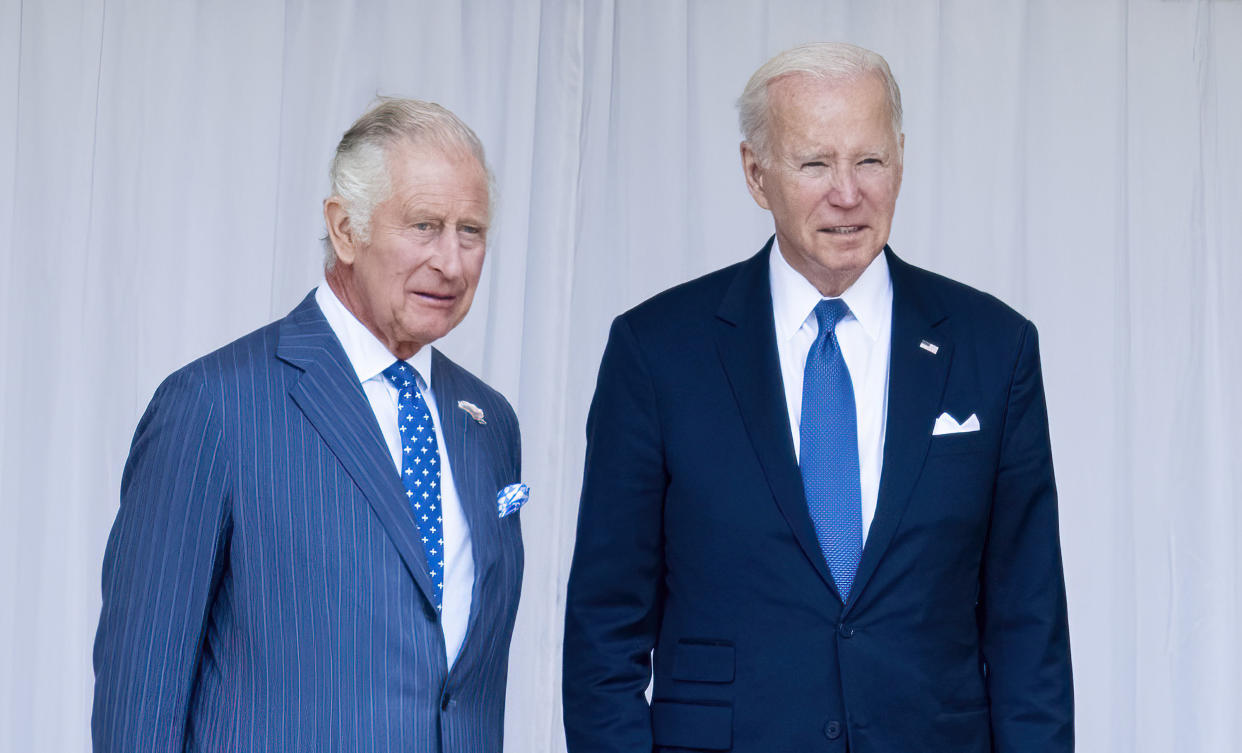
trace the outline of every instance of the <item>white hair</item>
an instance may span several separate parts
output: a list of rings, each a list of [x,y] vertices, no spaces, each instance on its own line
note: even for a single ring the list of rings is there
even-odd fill
[[[445,150],[464,149],[475,158],[487,177],[490,215],[494,180],[486,164],[483,146],[474,131],[449,110],[435,103],[412,99],[379,97],[376,103],[347,130],[338,145],[330,168],[330,195],[341,199],[349,218],[351,229],[362,243],[370,240],[371,216],[375,208],[391,195],[392,188],[387,159],[392,148],[399,144],[431,144]],[[330,237],[324,236],[325,268],[331,268],[336,258]]]
[[[823,80],[847,80],[866,75],[878,75],[885,85],[894,135],[899,138],[902,130],[902,107],[899,87],[885,59],[875,52],[848,43],[833,42],[804,44],[782,52],[766,62],[752,75],[738,101],[740,130],[760,161],[766,161],[770,155],[770,135],[769,131],[770,107],[768,92],[770,85],[779,78],[793,74],[807,74]]]

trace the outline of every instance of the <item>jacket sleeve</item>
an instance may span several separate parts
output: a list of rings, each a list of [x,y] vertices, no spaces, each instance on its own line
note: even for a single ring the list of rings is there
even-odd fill
[[[663,503],[667,482],[655,389],[637,341],[624,317],[614,322],[600,368],[597,386],[587,422],[587,450],[576,542],[568,588],[564,644],[563,683],[564,722],[569,753],[644,752],[652,750],[651,712],[644,695],[651,678],[651,654],[660,624],[664,570],[662,530]]]
[[[224,451],[221,409],[190,366],[168,378],[159,388],[138,425],[122,479],[120,507],[106,547],[103,566],[101,617],[94,647],[95,688],[92,721],[93,746],[96,753],[178,753],[184,749],[188,710],[197,674],[208,612],[227,557],[229,473]]]
[[[994,746],[996,753],[1068,753],[1073,750],[1073,691],[1065,589],[1060,551],[1056,492],[1036,330],[1028,321],[1022,329],[1007,403],[987,546],[983,555],[979,615],[989,697]]]

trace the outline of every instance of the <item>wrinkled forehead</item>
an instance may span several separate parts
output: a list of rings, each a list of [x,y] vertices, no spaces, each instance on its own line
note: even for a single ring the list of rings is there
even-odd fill
[[[475,152],[469,146],[453,142],[445,142],[404,140],[391,145],[386,153],[389,178],[396,191],[415,190],[425,196],[429,192],[444,192],[462,197],[473,194],[490,209],[492,188],[490,174]]]
[[[893,132],[891,107],[882,77],[872,72],[846,77],[823,77],[808,73],[796,72],[779,77],[769,84],[769,114],[772,139],[775,143],[790,146],[794,143],[825,140],[859,142],[859,146],[874,142],[894,143],[898,135]]]
[[[830,109],[834,111],[870,110],[879,106],[887,117],[892,115],[887,89],[883,77],[877,72],[864,72],[856,74],[831,76],[807,72],[796,71],[774,78],[768,85],[768,108],[773,115],[792,109]]]

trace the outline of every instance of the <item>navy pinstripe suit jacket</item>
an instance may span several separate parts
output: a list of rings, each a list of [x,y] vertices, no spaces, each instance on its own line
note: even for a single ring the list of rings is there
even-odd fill
[[[161,384],[138,426],[123,477],[120,508],[106,550],[103,572],[103,607],[94,652],[96,683],[92,727],[95,751],[310,751],[495,752],[501,750],[508,650],[517,608],[523,556],[518,514],[498,518],[496,492],[520,478],[520,441],[516,416],[503,397],[438,352],[433,353],[432,378],[454,479],[471,532],[476,571],[467,636],[451,672],[446,665],[443,635],[429,596],[431,584],[407,499],[362,388],[312,294],[288,316],[180,369]],[[481,426],[455,406],[460,399],[477,404],[487,417]]]

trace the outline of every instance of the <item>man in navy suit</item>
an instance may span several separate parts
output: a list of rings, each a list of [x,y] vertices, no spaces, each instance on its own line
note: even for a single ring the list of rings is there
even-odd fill
[[[490,213],[490,181],[480,140],[459,118],[436,104],[382,99],[344,134],[332,165],[332,195],[323,203],[327,232],[326,280],[288,316],[184,367],[160,385],[137,429],[122,481],[121,504],[105,553],[102,612],[95,647],[94,749],[122,753],[205,750],[479,752],[501,750],[508,651],[517,607],[524,555],[516,507],[524,500],[517,419],[504,397],[429,346],[465,317],[481,275]]]
[[[570,753],[673,751],[912,753],[1066,752],[1073,749],[1072,680],[1053,473],[1035,327],[993,297],[902,262],[886,245],[902,175],[903,143],[899,89],[882,57],[851,45],[821,43],[784,52],[757,70],[739,101],[744,175],[753,198],[773,215],[776,236],[753,258],[662,293],[618,318],[611,329],[588,422],[587,460],[568,596],[564,650],[564,719]]]

